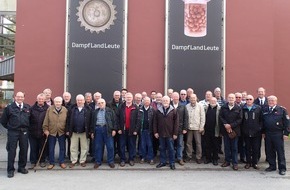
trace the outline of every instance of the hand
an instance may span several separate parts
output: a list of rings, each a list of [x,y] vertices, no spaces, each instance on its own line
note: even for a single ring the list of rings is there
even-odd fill
[[[154,134],[155,138],[159,139],[157,138],[159,138],[159,134],[157,133]]]
[[[94,138],[94,134],[92,132],[91,137],[93,140]]]
[[[133,135],[137,135],[137,132],[133,132]]]
[[[116,134],[116,131],[112,131],[112,136],[113,138]]]
[[[47,130],[45,130],[44,133],[48,138],[49,135],[49,131]]]
[[[231,125],[230,124],[226,124],[224,125],[226,129],[231,129]]]
[[[173,139],[176,140],[177,139],[177,135],[173,135]]]
[[[262,134],[262,138],[265,139],[266,135],[264,134]]]
[[[66,132],[66,135],[69,136],[69,132]]]
[[[287,135],[283,135],[284,142],[285,141],[289,140],[288,139],[288,136]]]
[[[122,134],[122,130],[120,130],[119,129],[118,134]]]
[[[185,134],[187,133],[187,130],[183,130],[182,133]]]
[[[204,129],[199,129],[199,133],[204,134]]]

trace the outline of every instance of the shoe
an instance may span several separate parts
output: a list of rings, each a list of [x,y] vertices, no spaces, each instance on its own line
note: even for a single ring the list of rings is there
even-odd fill
[[[69,166],[69,168],[73,168],[76,164],[77,163],[71,163]]]
[[[82,162],[81,164],[80,162],[81,167],[86,167],[86,162]]]
[[[156,167],[156,168],[160,168],[166,166],[166,164],[164,163],[159,163]]]
[[[218,154],[223,154],[223,152],[224,151],[220,150],[219,149]]]
[[[183,160],[180,160],[178,161],[179,165],[183,166],[185,163],[184,164]]]
[[[259,166],[256,164],[255,163],[252,167],[257,170],[259,169]]]
[[[251,165],[250,164],[246,164],[244,167],[245,169],[249,169]]]
[[[246,163],[247,162],[243,159],[240,159],[241,164],[242,163]]]
[[[135,164],[134,161],[130,160],[132,161],[129,161],[129,165],[132,166],[136,165]]]
[[[14,177],[14,171],[10,171],[7,173],[7,177],[10,178]]]
[[[267,172],[276,171],[276,169],[271,167],[269,167],[264,170]]]
[[[185,162],[191,162],[193,160],[191,158],[187,158],[186,157]]]
[[[114,163],[110,163],[109,166],[111,168],[115,168],[115,164]]]
[[[205,159],[204,162],[204,164],[209,164],[211,161],[207,159]]]
[[[154,165],[155,164],[154,160],[150,160],[149,164],[152,165]]]
[[[202,162],[202,160],[201,159],[197,159],[196,162],[197,164],[201,164]]]
[[[61,165],[60,163],[60,167],[63,169],[67,168],[66,167],[66,166],[63,162]]]
[[[35,168],[36,166],[36,164],[31,164],[31,166],[27,169],[31,170]]]
[[[98,169],[100,165],[101,164],[95,164],[94,167],[94,169]]]
[[[217,160],[213,160],[213,165],[217,166],[218,165],[218,161]]]
[[[174,164],[172,164],[171,166],[170,164],[170,169],[173,170],[175,170],[176,169]]]
[[[41,169],[42,168],[46,167],[46,163],[45,162],[41,162],[40,165]]]
[[[233,168],[233,170],[238,170],[238,165],[234,165]]]
[[[24,174],[28,174],[28,170],[24,168],[20,168],[22,169],[18,169],[18,172]]]
[[[226,167],[230,166],[230,163],[225,162],[220,166],[222,167]]]
[[[124,167],[125,166],[125,162],[123,160],[120,164],[121,167]]]
[[[51,164],[46,168],[49,170],[53,169],[55,167],[53,166],[55,165]]]
[[[281,175],[285,175],[286,173],[286,171],[284,170],[280,170],[279,173]]]
[[[140,162],[140,164],[143,164],[145,160],[143,159],[141,159]]]

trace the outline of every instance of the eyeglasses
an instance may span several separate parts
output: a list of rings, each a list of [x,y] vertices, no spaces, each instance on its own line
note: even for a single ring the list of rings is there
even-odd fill
[[[241,97],[235,97],[238,98],[243,98]]]
[[[187,95],[185,94],[180,94],[183,95]]]
[[[250,100],[254,100],[252,99],[246,99],[247,101]]]
[[[104,104],[106,102],[98,102],[98,104]]]

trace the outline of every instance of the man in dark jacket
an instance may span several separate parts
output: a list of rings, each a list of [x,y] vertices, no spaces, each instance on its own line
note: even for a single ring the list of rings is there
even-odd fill
[[[180,165],[184,165],[183,156],[184,142],[184,136],[187,132],[188,128],[188,112],[185,106],[179,103],[179,95],[177,92],[173,92],[172,95],[172,105],[177,111],[179,118],[179,123],[178,136],[176,140],[176,155],[178,162]]]
[[[125,166],[126,157],[125,154],[125,149],[126,145],[128,145],[127,149],[129,153],[129,165],[132,166],[134,165],[134,161],[136,154],[136,140],[138,132],[137,126],[137,122],[138,110],[139,110],[135,104],[133,104],[133,97],[132,93],[128,92],[127,92],[125,96],[125,102],[118,108],[117,119],[118,130],[120,147],[120,152],[121,156],[120,161],[120,166],[123,167]]]
[[[115,167],[114,162],[114,148],[113,144],[114,142],[113,138],[115,135],[117,130],[115,114],[113,110],[111,108],[107,107],[106,108],[106,103],[104,99],[103,100],[102,98],[98,100],[98,108],[93,113],[91,125],[91,131],[92,135],[91,136],[93,140],[94,138],[95,156],[95,164],[93,168],[98,169],[102,162],[104,148],[104,145],[106,145],[107,153],[107,162],[110,168],[114,168]]]
[[[143,100],[143,104],[141,108],[139,110],[137,127],[139,131],[140,128],[140,135],[139,137],[141,138],[140,149],[141,160],[140,163],[142,164],[146,160],[151,164],[149,165],[153,165],[154,164],[153,145],[152,137],[153,127],[153,123],[155,114],[155,110],[150,106],[151,102],[149,97],[145,97]]]
[[[45,139],[45,135],[44,135],[42,127],[46,112],[47,108],[49,107],[45,101],[45,94],[42,93],[37,96],[37,100],[30,110],[30,125],[29,132],[30,152],[30,161],[32,165],[31,168],[35,167],[39,156],[44,145]],[[40,165],[41,167],[45,167],[45,158],[47,155],[47,150],[45,150],[40,160]]]
[[[252,95],[247,95],[246,99],[246,103],[243,107],[243,118],[241,126],[241,130],[244,137],[245,142],[246,146],[246,152],[247,150],[246,156],[247,164],[245,165],[245,169],[249,169],[251,166],[255,169],[258,169],[257,163],[258,161],[258,157],[260,149],[261,130],[262,126],[262,114],[261,107],[253,103],[254,99]]]
[[[15,98],[15,102],[12,103],[5,108],[3,114],[1,118],[1,125],[8,130],[7,139],[7,143],[6,148],[8,152],[8,164],[7,169],[8,175],[7,173],[8,178],[14,177],[14,172],[15,170],[14,165],[16,153],[17,145],[19,143],[20,152],[19,150],[18,172],[24,174],[28,173],[28,169],[25,169],[27,161],[28,139],[28,131],[30,124],[29,117],[30,119],[30,106],[24,103],[24,92],[17,92]]]
[[[231,161],[232,162],[234,170],[238,170],[238,159],[237,157],[238,153],[238,149],[237,145],[238,141],[238,137],[240,134],[240,125],[242,121],[242,111],[241,107],[235,104],[235,94],[230,93],[232,94],[229,94],[227,99],[229,103],[227,103],[221,107],[219,119],[220,119],[220,125],[221,132],[224,138],[225,160],[225,161],[222,165],[222,167],[226,167],[230,165]],[[237,135],[233,135],[230,139],[230,136],[228,136],[232,134],[234,133]]]
[[[85,104],[85,99],[83,95],[80,94],[76,96],[76,104],[72,105],[69,111],[68,112],[68,119],[67,130],[66,130],[71,142],[70,147],[71,163],[69,167],[72,168],[75,166],[78,160],[79,146],[80,148],[80,157],[79,161],[81,166],[84,167],[86,166],[86,161],[88,149],[88,141],[91,124],[91,115],[92,111],[90,107],[89,106]]]
[[[266,141],[266,153],[269,164],[269,167],[264,170],[268,172],[276,170],[276,153],[278,157],[278,167],[280,175],[286,175],[286,163],[284,145],[284,140],[288,140],[289,130],[289,116],[285,108],[277,105],[277,96],[268,96],[268,107],[264,106],[263,109],[263,131],[265,135]]]
[[[162,98],[162,106],[158,108],[154,122],[153,128],[154,130],[154,136],[159,139],[160,149],[160,162],[156,167],[156,168],[160,168],[166,166],[166,153],[168,150],[170,169],[175,170],[174,148],[174,140],[177,139],[178,132],[179,126],[179,120],[177,112],[171,104],[170,106],[170,99],[167,95]]]
[[[71,101],[71,94],[68,92],[64,92],[63,95],[63,101],[62,106],[63,106],[68,110],[68,114],[69,113],[72,106],[73,105]],[[70,150],[71,144],[71,140],[70,136],[66,135],[65,136],[67,143],[67,152],[66,154],[69,159],[71,159],[70,155],[71,151]]]

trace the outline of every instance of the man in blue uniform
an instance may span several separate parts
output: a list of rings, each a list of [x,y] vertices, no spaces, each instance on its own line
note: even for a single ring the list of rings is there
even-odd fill
[[[19,146],[20,150],[19,153],[18,172],[23,174],[27,174],[29,170],[25,169],[27,161],[28,139],[28,129],[30,125],[29,119],[30,117],[30,106],[24,103],[24,92],[17,92],[15,97],[15,101],[6,107],[4,111],[1,119],[1,123],[8,131],[7,145],[6,147],[8,154],[8,163],[7,170],[8,174],[7,175],[9,178],[14,177],[14,172],[15,170],[14,165],[16,153],[17,145],[19,141]]]
[[[265,134],[266,144],[266,153],[269,164],[269,167],[264,170],[268,172],[276,170],[276,153],[278,157],[278,167],[280,175],[286,175],[286,164],[284,146],[284,140],[288,139],[289,131],[289,116],[286,109],[278,105],[277,104],[277,96],[268,96],[268,108],[266,105],[263,109],[263,130]]]

